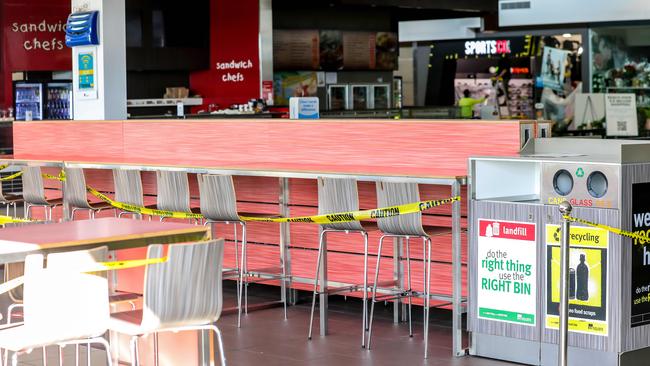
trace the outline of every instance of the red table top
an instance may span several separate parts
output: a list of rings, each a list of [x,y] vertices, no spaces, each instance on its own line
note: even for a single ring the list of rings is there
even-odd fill
[[[167,244],[172,243],[203,240],[209,238],[209,230],[204,226],[180,223],[112,218],[101,218],[93,220],[83,220],[46,224],[38,224],[16,227],[5,228],[0,230],[0,261],[10,259],[17,255],[22,256],[33,252],[46,251],[58,251],[79,249],[96,246],[108,245],[110,249],[121,249],[144,246],[155,243]]]

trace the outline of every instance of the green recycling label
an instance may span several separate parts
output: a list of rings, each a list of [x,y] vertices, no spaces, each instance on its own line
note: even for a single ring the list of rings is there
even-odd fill
[[[578,168],[576,172],[576,176],[581,178],[582,177],[583,177],[585,173],[584,172],[583,168],[579,167],[581,168]]]

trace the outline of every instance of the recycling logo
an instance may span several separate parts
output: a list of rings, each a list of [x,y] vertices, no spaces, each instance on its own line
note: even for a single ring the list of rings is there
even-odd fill
[[[581,168],[578,168],[576,172],[576,176],[581,178],[582,177],[583,177],[585,173],[584,172],[583,168],[579,167]]]
[[[555,241],[558,242],[560,241],[560,229],[559,227],[554,231],[553,236]]]

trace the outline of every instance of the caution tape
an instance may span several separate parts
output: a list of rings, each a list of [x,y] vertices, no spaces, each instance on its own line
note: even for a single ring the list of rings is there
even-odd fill
[[[634,232],[623,230],[619,228],[597,223],[567,215],[563,215],[565,220],[578,223],[597,228],[603,229],[618,235],[630,238],[635,240],[634,244],[645,244],[646,242],[650,242],[650,238],[640,234]]]
[[[0,171],[5,169],[10,166],[8,165],[10,164],[3,164],[5,165],[0,165]]]
[[[87,192],[118,209],[134,213],[147,215],[181,219],[202,219],[205,217],[200,214],[172,211],[153,209],[135,205],[120,202],[113,200],[104,194],[89,186],[86,186]]]
[[[359,211],[354,211],[311,216],[287,218],[241,217],[239,218],[244,221],[267,222],[283,223],[298,222],[322,224],[337,223],[356,221],[389,217],[420,212],[439,206],[461,200],[460,196],[455,196],[447,199],[423,201],[396,206]],[[147,215],[183,219],[202,219],[206,218],[201,214],[153,209],[124,203],[113,200],[104,194],[87,185],[87,192],[116,208],[129,212]]]
[[[164,263],[168,261],[168,257],[163,257],[159,258],[152,258],[132,260],[128,260],[109,262],[99,262],[84,266],[62,269],[66,271],[74,271],[80,273],[92,273],[126,269],[140,267],[148,265]],[[0,284],[0,294],[6,293],[24,284],[24,276],[18,277]]]
[[[17,172],[8,176],[0,178],[0,181],[7,181],[12,180],[21,176],[22,176],[23,172],[22,171],[18,171],[20,172]],[[0,170],[2,170],[1,168]]]
[[[423,201],[401,205],[367,210],[346,212],[289,218],[269,218],[247,217],[240,217],[244,221],[267,222],[283,223],[290,222],[300,222],[322,224],[340,223],[347,222],[392,217],[396,216],[421,212],[431,208],[451,203],[456,201],[460,201],[460,196],[446,198],[448,199]]]
[[[62,169],[58,176],[42,173],[43,178],[61,181],[63,182],[66,180],[65,173]]]
[[[34,220],[20,218],[16,218],[9,216],[0,215],[0,225],[4,225],[10,223],[27,223],[34,222]]]

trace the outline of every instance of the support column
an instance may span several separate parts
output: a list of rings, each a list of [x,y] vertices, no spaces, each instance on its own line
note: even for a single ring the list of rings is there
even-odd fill
[[[126,119],[127,115],[126,102],[127,98],[126,69],[125,1],[125,0],[72,0],[72,12],[99,11],[99,45],[76,47],[72,49],[74,98],[73,102],[74,120],[119,120]],[[81,90],[79,86],[79,62],[80,54],[85,55],[92,54],[94,84],[96,89],[92,91],[87,89]]]

